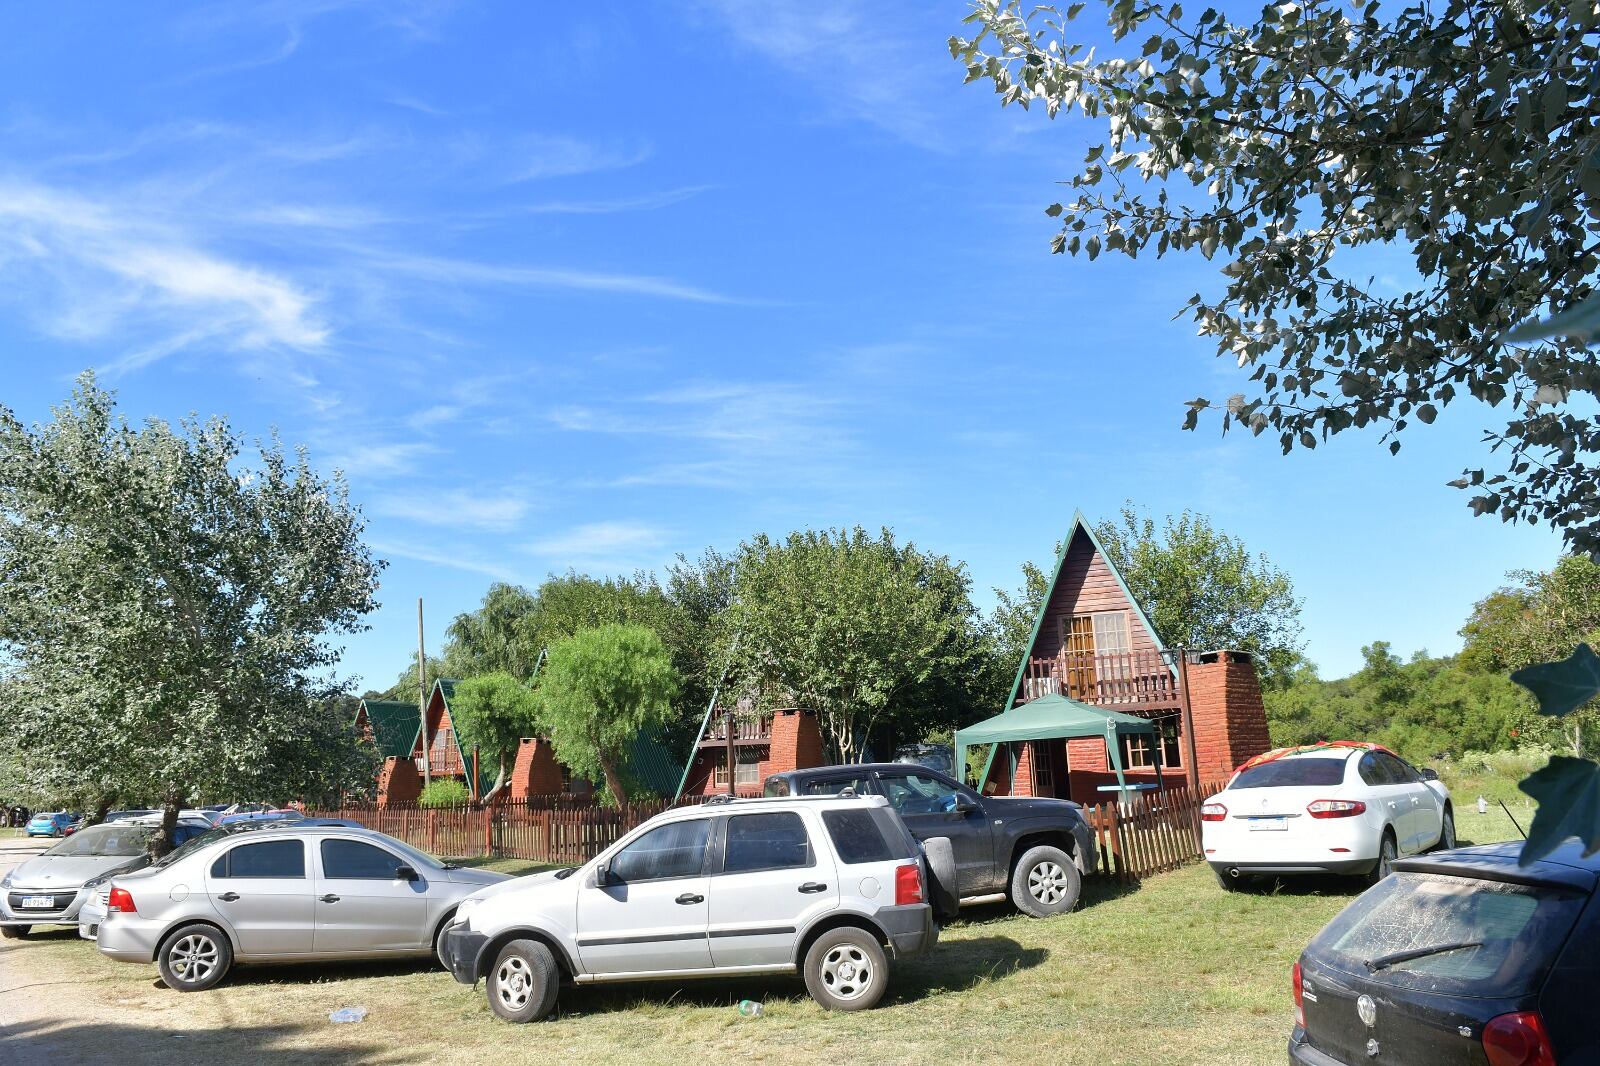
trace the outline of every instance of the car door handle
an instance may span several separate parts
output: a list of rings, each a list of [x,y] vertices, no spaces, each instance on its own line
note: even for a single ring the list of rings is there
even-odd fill
[[[816,882],[809,882],[799,886],[798,891],[802,893],[817,893],[827,890],[827,884]]]
[[[327,903],[337,903],[341,898],[337,895],[329,893],[319,897],[320,902]]]
[[[703,895],[691,893],[684,893],[676,897],[675,902],[681,905],[692,905],[704,902],[705,897]]]
[[[229,891],[218,895],[217,900],[224,902],[232,902],[237,900],[241,897],[235,892]]]

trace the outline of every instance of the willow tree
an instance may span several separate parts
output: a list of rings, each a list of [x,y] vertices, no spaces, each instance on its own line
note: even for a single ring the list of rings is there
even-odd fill
[[[342,478],[319,476],[303,452],[287,453],[277,440],[249,452],[225,420],[129,423],[115,413],[113,397],[86,374],[49,422],[26,427],[11,411],[0,407],[0,660],[12,677],[12,697],[0,710],[0,730],[21,754],[23,775],[78,775],[123,798],[146,797],[164,807],[168,843],[179,807],[200,797],[295,796],[370,782],[371,767],[348,725],[330,718],[339,650],[330,637],[363,630],[362,617],[373,609],[379,568],[360,539],[363,517],[348,501]]]

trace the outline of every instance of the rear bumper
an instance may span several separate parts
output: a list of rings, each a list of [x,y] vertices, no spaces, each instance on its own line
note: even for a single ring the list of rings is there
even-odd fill
[[[1209,865],[1220,875],[1229,875],[1236,870],[1240,876],[1265,875],[1327,874],[1346,875],[1358,875],[1370,873],[1376,865],[1377,859],[1355,859],[1333,861],[1241,862],[1209,861]]]
[[[938,939],[938,928],[934,918],[932,905],[927,904],[915,904],[904,906],[881,908],[875,916],[887,935],[893,955],[898,959],[931,951]]]
[[[1297,1026],[1291,1034],[1287,1049],[1289,1066],[1345,1066],[1347,1065],[1310,1046],[1304,1039],[1304,1031]]]
[[[164,928],[162,923],[143,919],[135,914],[118,913],[108,916],[98,927],[95,939],[101,953],[117,961],[147,963],[152,962]]]
[[[443,960],[455,979],[461,983],[471,985],[477,983],[480,958],[488,941],[487,935],[472,931],[464,925],[456,925],[446,932],[443,942]]]

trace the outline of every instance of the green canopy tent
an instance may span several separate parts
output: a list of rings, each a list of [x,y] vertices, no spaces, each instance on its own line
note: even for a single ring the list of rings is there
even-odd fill
[[[1120,799],[1126,799],[1127,785],[1122,764],[1120,738],[1129,735],[1150,735],[1155,739],[1152,745],[1158,785],[1164,788],[1160,762],[1161,748],[1155,725],[1148,720],[1100,708],[1052,693],[1021,704],[1001,714],[955,732],[956,767],[966,766],[966,748],[988,744],[995,745],[978,785],[981,791],[999,745],[1030,740],[1097,737],[1105,740],[1110,761],[1117,778]]]

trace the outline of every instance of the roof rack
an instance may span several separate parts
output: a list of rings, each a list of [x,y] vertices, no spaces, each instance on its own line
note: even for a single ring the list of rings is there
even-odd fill
[[[729,793],[720,793],[710,797],[703,801],[702,806],[708,806],[726,804],[734,802],[737,797]]]

